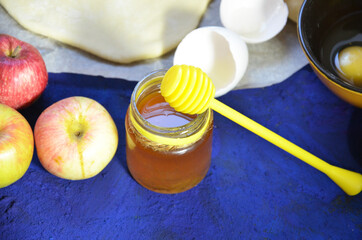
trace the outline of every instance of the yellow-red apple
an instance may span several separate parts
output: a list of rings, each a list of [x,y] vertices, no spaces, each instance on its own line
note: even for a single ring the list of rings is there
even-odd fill
[[[45,64],[41,55],[37,49],[31,45],[11,36],[4,34],[0,34],[0,102],[16,109],[27,107],[39,97],[45,89],[48,82],[48,75]]]
[[[20,179],[25,173],[29,167],[33,156],[34,146],[33,132],[28,122],[19,112],[8,106],[0,103],[0,188],[6,187]]]
[[[105,168],[112,159],[117,149],[118,143],[118,134],[116,126],[112,118],[106,109],[100,104],[94,100],[84,97],[71,97],[59,101],[50,106],[42,112],[35,124],[34,132],[35,144],[39,160],[45,169],[54,175],[64,179],[77,180],[89,178],[95,176]]]

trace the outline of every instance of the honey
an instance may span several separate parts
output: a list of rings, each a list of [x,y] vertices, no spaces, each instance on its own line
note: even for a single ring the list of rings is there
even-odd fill
[[[176,111],[167,103],[159,92],[153,92],[141,100],[139,104],[137,104],[137,108],[142,116],[150,123],[156,126],[169,128],[174,127],[179,127],[187,124],[193,120],[196,117],[180,113]]]
[[[160,93],[160,84],[165,71],[159,71],[148,76],[137,85],[133,93],[130,106],[127,112],[125,121],[126,133],[126,152],[128,169],[135,180],[140,184],[150,190],[161,193],[177,193],[185,191],[197,185],[205,176],[210,166],[212,145],[212,138],[213,120],[212,111],[208,109],[205,113],[198,115],[189,115],[180,113],[176,111],[166,103]]]

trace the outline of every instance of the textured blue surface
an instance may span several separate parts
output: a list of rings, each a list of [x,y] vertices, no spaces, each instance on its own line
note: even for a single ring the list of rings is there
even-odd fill
[[[100,77],[64,73],[50,74],[49,85],[41,98],[32,106],[22,112],[33,127],[42,110],[62,98],[78,95],[93,98],[107,108],[117,124],[120,140],[116,155],[109,165],[96,177],[80,181],[70,181],[57,178],[44,170],[35,155],[29,169],[22,179],[10,186],[0,190],[0,240],[25,239],[263,239],[362,239],[362,194],[350,198],[330,180],[327,176],[218,114],[215,114],[215,124],[212,163],[206,178],[196,187],[186,192],[174,195],[165,195],[154,193],[138,185],[132,178],[127,169],[125,157],[125,146],[124,117],[135,83],[116,79],[104,79]],[[281,84],[265,88],[234,91],[219,99],[225,103],[330,163],[353,171],[362,172],[362,111],[341,101],[322,85],[310,68],[306,66]]]

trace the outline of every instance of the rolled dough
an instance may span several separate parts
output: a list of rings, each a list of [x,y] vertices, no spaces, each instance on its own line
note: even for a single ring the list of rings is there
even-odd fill
[[[111,61],[122,63],[128,63],[140,60],[158,57],[176,47],[183,37],[197,26],[208,5],[209,0],[108,0],[21,0],[0,0],[0,4],[7,10],[10,15],[24,27],[34,32],[60,41],[79,48]]]

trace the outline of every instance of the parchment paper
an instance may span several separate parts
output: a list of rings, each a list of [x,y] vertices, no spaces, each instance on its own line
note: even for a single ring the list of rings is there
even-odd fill
[[[133,81],[139,81],[144,76],[150,72],[160,69],[166,69],[172,66],[174,51],[171,52],[159,58],[147,60],[125,65],[113,63],[57,41],[31,32],[25,29],[9,16],[5,9],[0,6],[0,33],[8,34],[27,42],[33,45],[39,50],[43,57],[49,72],[66,72],[79,73],[91,75],[100,75],[106,77],[121,78]],[[246,72],[243,78],[236,87],[238,89],[243,88],[262,87],[274,84],[284,80],[303,66],[307,64],[307,60],[302,51],[297,39],[296,24],[289,20],[287,24],[281,33],[269,41],[259,44],[248,44],[249,56],[249,64]],[[210,4],[205,14],[200,23],[200,26],[222,26],[220,21],[219,12],[220,0],[214,0]]]

